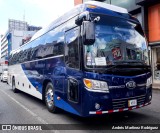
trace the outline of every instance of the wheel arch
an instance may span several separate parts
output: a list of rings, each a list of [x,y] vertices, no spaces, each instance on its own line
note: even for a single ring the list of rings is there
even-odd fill
[[[43,81],[42,92],[42,100],[45,101],[45,89],[48,83],[51,82],[52,83],[51,79],[46,79]]]

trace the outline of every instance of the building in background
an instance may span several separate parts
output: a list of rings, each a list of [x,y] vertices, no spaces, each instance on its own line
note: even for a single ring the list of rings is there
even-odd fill
[[[136,0],[136,4],[140,5],[144,10],[145,11],[146,19],[145,24],[147,28],[146,32],[148,36],[147,36],[150,48],[151,48],[151,59],[153,75],[153,87],[158,88],[160,88],[160,0]]]
[[[155,88],[159,88],[160,90],[160,0],[97,0],[105,3],[114,5],[122,7],[127,9],[129,13],[136,17],[138,19],[142,26],[144,32],[145,32],[147,40],[148,40],[150,48],[151,61],[153,74],[153,87]],[[90,1],[92,0],[75,0],[75,5],[85,2]]]
[[[74,5],[77,5],[83,3],[83,0],[74,0]]]
[[[28,26],[27,22],[18,20],[11,19],[10,18],[8,22],[8,26],[9,32],[10,32],[14,30],[25,31],[27,31],[28,27]]]
[[[1,39],[1,50],[0,55],[1,53],[1,58],[6,58],[6,60],[9,54],[10,54],[11,50],[14,50],[21,46],[30,40],[33,35],[39,30],[43,27],[39,27],[33,26],[28,25],[28,23],[24,21],[15,20],[11,19],[9,19],[8,24],[8,29],[7,31]]]
[[[0,53],[1,53],[1,40],[3,36],[4,35],[0,35]],[[1,58],[1,54],[0,54],[0,58]]]
[[[7,38],[8,30],[3,36],[1,39],[1,51],[0,49],[1,53],[0,54],[1,58],[5,58],[5,57],[8,53],[8,42]]]

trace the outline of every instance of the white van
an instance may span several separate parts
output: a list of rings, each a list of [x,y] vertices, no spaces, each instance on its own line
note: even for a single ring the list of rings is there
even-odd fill
[[[1,75],[1,82],[7,81],[8,77],[8,69],[7,71],[3,71]]]

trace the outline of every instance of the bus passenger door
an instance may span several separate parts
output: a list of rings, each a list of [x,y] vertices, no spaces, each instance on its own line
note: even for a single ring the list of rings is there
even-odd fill
[[[66,73],[67,75],[65,81],[65,97],[69,104],[72,108],[72,109],[80,111],[81,109],[81,91],[80,86],[82,79],[82,72],[80,70],[80,54],[79,41],[80,29],[81,28],[77,27],[70,30],[66,31],[65,36],[65,57]]]
[[[58,66],[54,68],[54,85],[56,93],[58,96],[63,97],[62,95],[64,95],[64,84],[65,74],[66,76],[65,72],[65,68],[62,66]]]

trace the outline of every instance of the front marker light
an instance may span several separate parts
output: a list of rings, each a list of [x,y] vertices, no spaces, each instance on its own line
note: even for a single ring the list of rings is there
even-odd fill
[[[87,88],[90,89],[92,88],[92,84],[91,80],[87,79],[84,79],[84,83]]]
[[[152,84],[152,77],[151,77],[147,79],[146,87],[150,87]]]
[[[95,80],[87,79],[85,79],[83,80],[86,87],[86,89],[91,90],[89,91],[103,92],[109,92],[108,86],[107,82]]]

